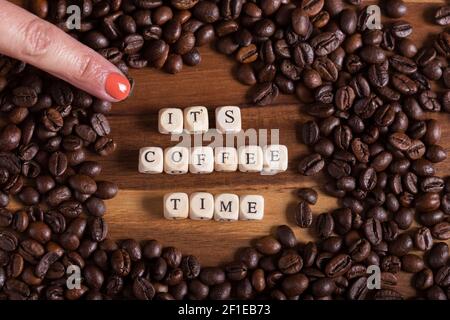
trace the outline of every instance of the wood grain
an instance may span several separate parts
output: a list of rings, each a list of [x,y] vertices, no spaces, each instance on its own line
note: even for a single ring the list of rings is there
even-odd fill
[[[198,255],[203,264],[208,265],[229,261],[237,248],[248,245],[254,239],[270,232],[276,225],[285,224],[292,226],[301,241],[308,241],[313,238],[311,232],[294,226],[292,219],[297,200],[294,192],[300,187],[313,186],[320,190],[326,182],[323,177],[307,178],[300,176],[296,171],[297,160],[307,151],[298,140],[298,125],[307,119],[293,96],[281,96],[273,106],[259,107],[248,105],[245,98],[247,88],[233,79],[233,61],[215,52],[210,48],[201,48],[203,63],[195,68],[185,67],[181,73],[175,76],[148,69],[131,71],[136,84],[132,97],[125,102],[115,105],[110,119],[114,137],[118,144],[117,152],[109,158],[99,159],[104,167],[103,178],[117,182],[121,190],[116,198],[108,202],[108,212],[106,218],[109,223],[110,235],[115,239],[131,237],[141,239],[156,238],[165,244],[179,247],[186,253]],[[238,105],[242,107],[243,128],[268,129],[280,129],[280,143],[287,145],[289,152],[289,167],[288,172],[274,176],[262,176],[258,174],[234,173],[215,173],[207,175],[195,175],[189,174],[180,176],[160,175],[145,175],[137,173],[137,157],[139,148],[146,146],[168,146],[174,144],[168,136],[158,134],[156,112],[163,107],[183,107],[192,105],[207,105],[213,123],[213,108],[223,105]],[[266,211],[264,220],[260,222],[247,222],[221,223],[210,221],[167,221],[162,218],[162,198],[165,192],[180,191],[184,192],[205,191],[215,194],[222,192],[234,192],[238,194],[261,193],[266,200]],[[413,1],[409,4],[409,12],[405,19],[411,22],[415,29],[413,39],[422,44],[431,34],[439,32],[440,28],[429,23],[430,14],[442,1]],[[337,207],[336,200],[321,193],[318,204],[313,207],[315,215]],[[408,295],[415,293],[409,285],[410,277],[402,274],[399,290]],[[442,145],[449,151],[450,147],[450,128],[444,125]],[[438,166],[438,175],[448,175],[450,171],[450,160]],[[434,116],[443,123],[449,122],[449,115]]]

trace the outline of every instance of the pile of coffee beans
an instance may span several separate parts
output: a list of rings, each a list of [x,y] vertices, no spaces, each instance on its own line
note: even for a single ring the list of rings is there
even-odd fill
[[[404,299],[396,289],[400,272],[414,273],[412,284],[420,298],[450,300],[450,280],[449,247],[444,241],[450,239],[450,180],[436,176],[435,164],[446,159],[447,154],[439,144],[441,127],[427,112],[450,111],[450,90],[436,91],[431,86],[433,81],[442,79],[443,87],[450,88],[447,59],[450,55],[450,34],[444,31],[437,36],[432,46],[418,50],[409,37],[413,28],[405,21],[392,22],[382,30],[367,30],[365,9],[345,5],[341,0],[304,0],[294,3],[277,0],[245,1],[171,1],[167,7],[162,1],[129,0],[33,1],[33,12],[62,26],[68,4],[76,3],[83,8],[83,28],[73,35],[103,53],[125,72],[127,67],[156,66],[175,73],[189,53],[198,62],[195,46],[203,36],[210,41],[216,32],[218,51],[234,55],[239,62],[238,79],[253,86],[250,96],[255,104],[271,103],[279,92],[296,94],[306,105],[303,110],[315,118],[302,125],[302,140],[313,151],[299,163],[299,171],[306,176],[324,172],[330,180],[324,191],[341,200],[341,208],[313,217],[311,206],[317,203],[318,193],[309,187],[298,191],[299,203],[294,221],[302,228],[313,227],[319,240],[306,243],[297,240],[292,229],[286,225],[276,228],[275,234],[256,239],[253,246],[238,250],[235,261],[219,267],[201,267],[198,259],[173,247],[163,247],[156,239],[140,243],[131,239],[116,241],[108,240],[108,227],[103,217],[106,211],[104,201],[117,195],[117,185],[100,179],[101,165],[86,158],[91,151],[107,157],[115,148],[107,118],[111,105],[16,60],[0,55],[0,110],[3,124],[0,130],[0,299],[96,299],[261,299]],[[402,0],[383,1],[384,12],[391,18],[401,18],[408,10]],[[369,290],[367,269],[372,266],[380,266],[381,289]],[[81,285],[73,287],[66,270],[81,271]],[[14,212],[7,208],[12,196],[25,206]],[[446,9],[440,9],[436,15],[437,23],[446,25]],[[190,51],[182,54],[180,48],[189,43]],[[360,1],[349,1],[349,5],[359,5]]]

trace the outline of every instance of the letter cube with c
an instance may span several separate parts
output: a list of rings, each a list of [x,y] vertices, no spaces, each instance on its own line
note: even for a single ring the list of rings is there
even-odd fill
[[[163,152],[162,148],[156,147],[146,147],[140,149],[139,156],[139,164],[138,171],[141,173],[146,173],[155,174],[163,172]]]

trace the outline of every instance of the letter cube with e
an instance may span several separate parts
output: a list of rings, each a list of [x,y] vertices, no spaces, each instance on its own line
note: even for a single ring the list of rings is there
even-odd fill
[[[184,125],[187,132],[191,134],[196,134],[208,132],[209,126],[208,112],[206,107],[202,106],[196,106],[192,107],[184,108]]]
[[[213,172],[214,168],[214,156],[212,147],[195,147],[191,148],[189,171],[196,174],[204,174]]]
[[[215,154],[214,161],[215,170],[219,172],[233,172],[237,170],[238,166],[238,162],[237,149],[230,147],[217,147],[213,150]]]
[[[226,194],[220,194],[216,196],[214,202],[215,202],[214,207],[214,219],[217,221],[234,221],[238,220],[239,216],[239,197],[234,194],[230,194],[224,193]]]
[[[240,197],[240,220],[262,220],[264,215],[264,197],[260,195],[245,195]]]
[[[263,168],[263,154],[261,146],[251,145],[249,146],[243,146],[239,148],[238,152],[239,170],[242,172],[261,172]]]
[[[264,164],[263,169],[265,173],[274,174],[286,171],[288,166],[288,148],[284,145],[268,145],[263,148]]]
[[[164,171],[169,174],[184,174],[188,172],[189,164],[189,149],[185,147],[174,146],[176,147],[169,147],[164,150]]]
[[[241,115],[240,108],[236,106],[222,106],[224,107],[219,107],[215,109],[216,124],[216,128],[220,133],[224,134],[237,133],[241,131],[242,124],[241,123]]]
[[[190,202],[190,210],[189,215],[190,219],[197,220],[209,220],[213,218],[214,210],[214,198],[212,194],[204,192],[197,192],[190,195],[189,204]]]
[[[163,163],[164,165],[163,156],[163,152],[162,148],[156,147],[146,147],[140,149],[139,156],[139,165],[138,169],[140,173],[146,173],[155,174],[163,172]]]
[[[181,134],[183,131],[183,110],[176,108],[164,108],[159,111],[159,115],[158,128],[160,133],[165,134]]]
[[[164,196],[164,218],[173,220],[180,219],[184,219],[188,218],[189,210],[189,201],[187,193],[171,193]]]

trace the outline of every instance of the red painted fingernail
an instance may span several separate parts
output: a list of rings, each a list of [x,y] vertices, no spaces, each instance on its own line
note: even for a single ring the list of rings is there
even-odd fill
[[[119,100],[123,100],[128,97],[131,87],[130,83],[127,78],[122,75],[118,73],[112,73],[107,76],[105,87],[106,91],[109,95],[115,99]]]

